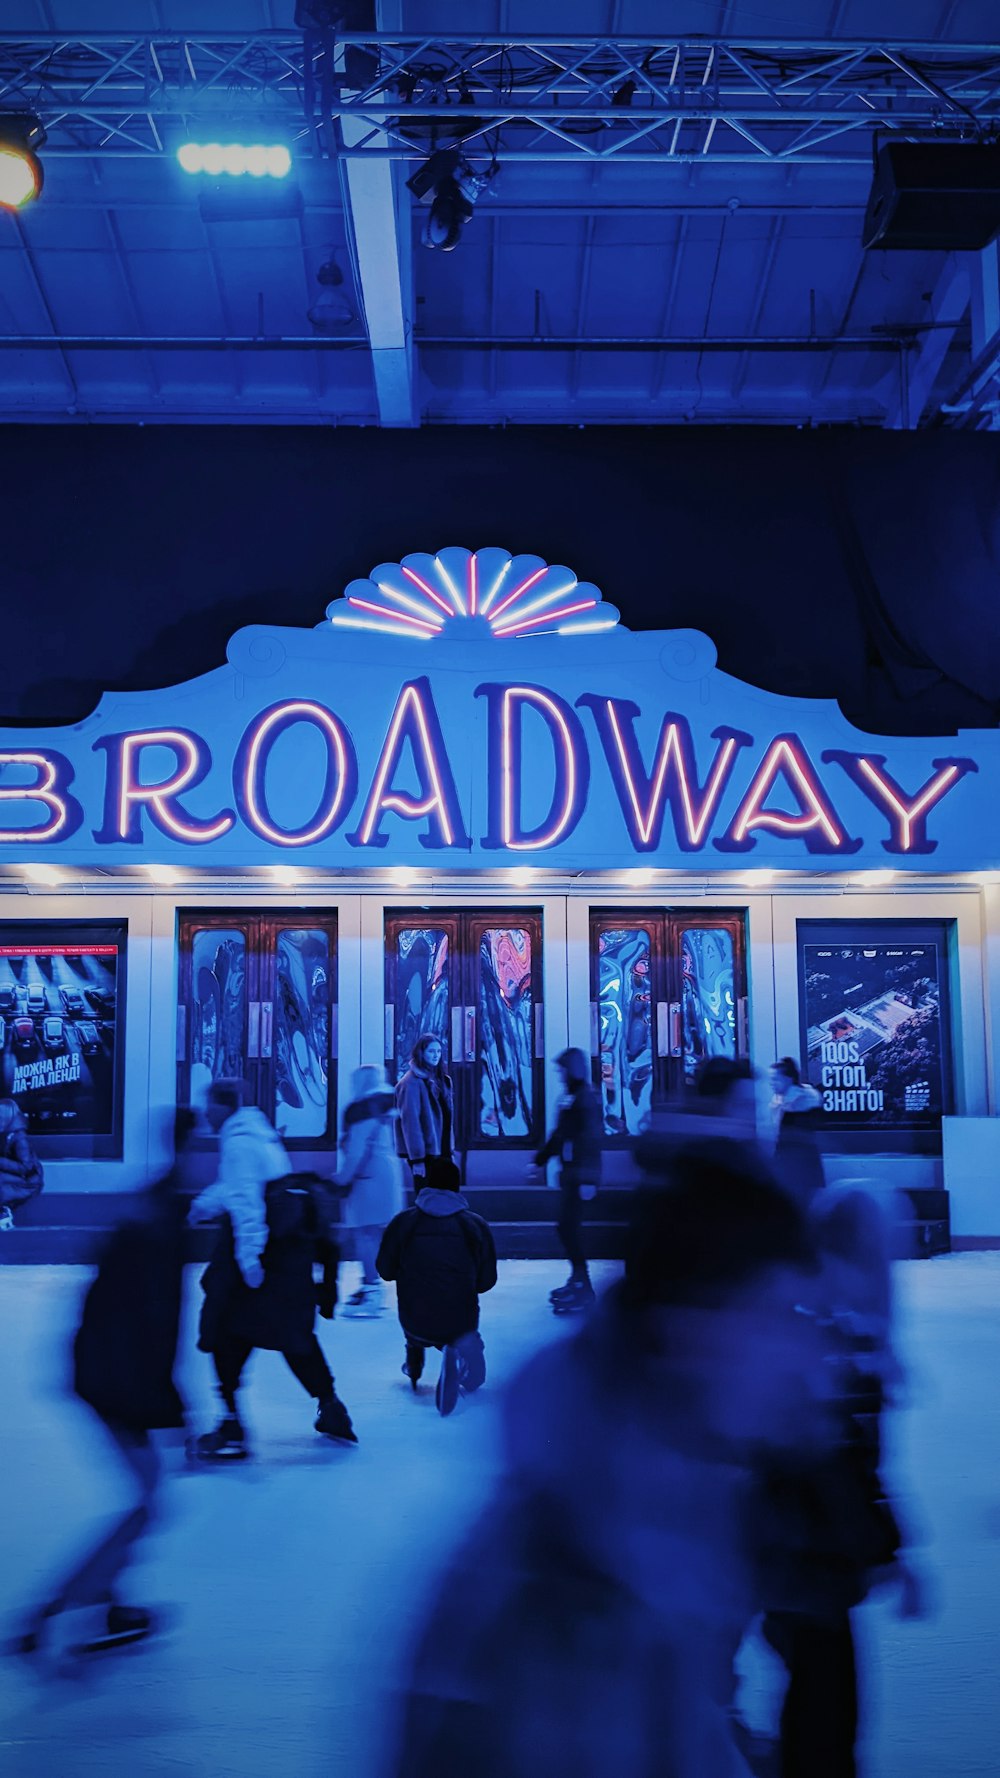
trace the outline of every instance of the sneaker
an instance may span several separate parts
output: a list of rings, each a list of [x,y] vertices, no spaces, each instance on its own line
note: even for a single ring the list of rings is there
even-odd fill
[[[354,1444],[358,1442],[347,1408],[334,1392],[320,1401],[314,1425],[316,1431],[334,1440]]]
[[[595,1300],[595,1293],[588,1277],[574,1282],[565,1293],[552,1300],[553,1311],[558,1315],[585,1312],[590,1309]]]
[[[244,1460],[250,1455],[244,1430],[236,1417],[226,1416],[214,1430],[198,1437],[191,1447],[193,1455],[200,1459],[214,1461]]]
[[[449,1416],[454,1410],[459,1398],[460,1389],[461,1359],[455,1347],[448,1345],[443,1348],[441,1369],[436,1387],[436,1403],[438,1411],[443,1418]]]

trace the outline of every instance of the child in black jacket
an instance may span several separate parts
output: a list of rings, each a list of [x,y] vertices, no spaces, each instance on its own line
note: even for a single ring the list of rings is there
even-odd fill
[[[397,1283],[398,1315],[406,1341],[405,1371],[415,1392],[423,1370],[426,1347],[442,1350],[442,1364],[436,1392],[437,1407],[444,1417],[452,1412],[461,1393],[473,1392],[485,1382],[485,1355],[479,1327],[479,1296],[497,1284],[497,1266],[494,1240],[487,1221],[471,1211],[464,1196],[455,1188],[425,1187],[418,1195],[414,1206],[392,1218],[382,1238],[376,1262],[380,1277]]]

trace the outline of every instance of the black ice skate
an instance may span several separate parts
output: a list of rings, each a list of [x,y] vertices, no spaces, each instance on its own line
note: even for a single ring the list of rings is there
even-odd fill
[[[68,1652],[77,1657],[110,1651],[144,1639],[154,1632],[156,1624],[151,1612],[143,1608],[121,1605],[113,1605],[108,1609],[104,1631],[85,1641],[71,1646]]]
[[[595,1294],[589,1279],[581,1279],[573,1282],[566,1292],[552,1301],[553,1312],[557,1315],[575,1314],[587,1312],[592,1306],[595,1300]]]
[[[577,1280],[570,1278],[564,1285],[554,1288],[549,1294],[549,1301],[553,1304],[571,1295],[576,1288]]]
[[[462,1364],[459,1354],[453,1346],[447,1345],[443,1348],[441,1369],[436,1388],[436,1404],[441,1417],[447,1417],[453,1412],[459,1399]]]
[[[316,1431],[336,1441],[354,1444],[358,1442],[348,1411],[342,1401],[334,1393],[320,1401],[317,1416],[314,1423]]]
[[[199,1460],[214,1461],[236,1461],[246,1459],[249,1455],[245,1432],[236,1417],[226,1416],[213,1431],[200,1436],[189,1445],[190,1454]]]

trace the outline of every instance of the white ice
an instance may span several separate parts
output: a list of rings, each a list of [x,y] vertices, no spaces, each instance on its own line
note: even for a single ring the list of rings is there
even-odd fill
[[[446,1422],[439,1421],[429,1387],[415,1401],[399,1371],[402,1354],[395,1318],[321,1324],[321,1337],[360,1435],[358,1450],[329,1447],[311,1431],[309,1402],[275,1355],[257,1354],[248,1373],[247,1414],[258,1455],[252,1465],[179,1474],[168,1484],[164,1522],[128,1578],[131,1600],[177,1607],[169,1635],[91,1665],[86,1683],[38,1682],[10,1657],[0,1665],[0,1766],[7,1778],[292,1778],[370,1778],[401,1658],[441,1560],[488,1492],[493,1468],[496,1388],[540,1342],[566,1336],[545,1302],[563,1268],[546,1262],[507,1262],[483,1312],[490,1385]],[[901,1351],[909,1370],[908,1400],[889,1426],[892,1468],[933,1581],[934,1613],[926,1622],[899,1622],[887,1601],[865,1607],[867,1778],[995,1778],[1000,1761],[1000,1254],[975,1254],[904,1265],[898,1272]],[[6,1631],[103,1514],[126,1498],[116,1464],[87,1410],[61,1393],[70,1336],[87,1273],[73,1267],[0,1271],[0,1322],[5,1330],[0,1569]],[[185,1390],[201,1425],[214,1414],[209,1360],[195,1351],[189,1325],[181,1370]],[[749,1659],[746,1705],[762,1719],[770,1702],[770,1670]]]

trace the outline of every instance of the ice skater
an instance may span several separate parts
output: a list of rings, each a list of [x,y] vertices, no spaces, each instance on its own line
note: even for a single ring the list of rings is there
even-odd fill
[[[190,1219],[196,1223],[224,1219],[218,1245],[201,1282],[205,1295],[199,1330],[199,1348],[212,1354],[225,1413],[217,1427],[195,1440],[194,1453],[205,1460],[243,1459],[250,1453],[236,1400],[243,1371],[253,1349],[279,1350],[299,1384],[317,1401],[315,1431],[341,1442],[357,1443],[348,1410],[338,1396],[315,1331],[316,1292],[313,1279],[313,1261],[334,1264],[330,1203],[320,1181],[312,1175],[292,1173],[285,1147],[261,1110],[244,1104],[244,1082],[216,1080],[209,1091],[207,1118],[220,1137],[219,1178],[193,1202]]]
[[[820,1093],[807,1082],[802,1082],[799,1067],[794,1059],[786,1056],[776,1061],[769,1070],[772,1090],[771,1111],[775,1126],[774,1167],[782,1181],[807,1209],[815,1193],[826,1184],[819,1142],[822,1119],[822,1101]]]
[[[385,1230],[376,1260],[380,1277],[397,1283],[398,1315],[407,1346],[403,1370],[416,1392],[422,1375],[428,1346],[442,1350],[442,1362],[436,1389],[436,1404],[443,1417],[452,1414],[461,1394],[476,1391],[486,1380],[485,1352],[479,1330],[479,1296],[493,1288],[497,1281],[496,1251],[491,1229],[484,1218],[470,1211],[466,1198],[454,1186],[427,1185],[419,1193],[414,1206],[398,1214]]]
[[[395,1147],[396,1114],[394,1096],[386,1083],[383,1065],[366,1065],[356,1069],[352,1077],[352,1099],[345,1112],[341,1151],[342,1158],[335,1183],[338,1193],[345,1193],[344,1221],[352,1231],[355,1255],[362,1265],[362,1281],[345,1306],[345,1315],[369,1317],[379,1315],[384,1307],[376,1260],[383,1229],[404,1206],[402,1169]]]
[[[184,1152],[194,1122],[191,1112],[177,1113],[174,1166],[139,1197],[137,1205],[107,1240],[86,1298],[74,1348],[74,1392],[94,1410],[128,1472],[135,1494],[134,1502],[54,1589],[48,1601],[31,1615],[16,1645],[23,1655],[46,1655],[56,1620],[72,1612],[77,1621],[61,1653],[76,1657],[143,1639],[157,1627],[150,1609],[120,1600],[119,1579],[156,1514],[164,1457],[155,1434],[183,1431],[185,1411],[173,1378],[182,1298],[186,1177]]]
[[[563,1087],[556,1124],[550,1136],[534,1157],[535,1166],[542,1169],[551,1159],[559,1159],[560,1209],[556,1228],[571,1268],[568,1282],[550,1293],[550,1300],[557,1315],[588,1308],[594,1300],[582,1234],[583,1204],[594,1200],[601,1177],[602,1119],[599,1098],[589,1080],[588,1060],[581,1049],[569,1048],[555,1059]]]
[[[43,1169],[30,1144],[23,1112],[14,1099],[0,1099],[0,1233],[12,1229],[14,1225],[14,1213],[41,1191],[44,1183]]]
[[[449,1187],[458,1183],[453,1153],[454,1110],[452,1080],[445,1070],[443,1045],[436,1035],[428,1034],[419,1038],[414,1045],[409,1065],[397,1084],[395,1096],[399,1114],[401,1144],[413,1175],[415,1190],[419,1192],[424,1185]]]

